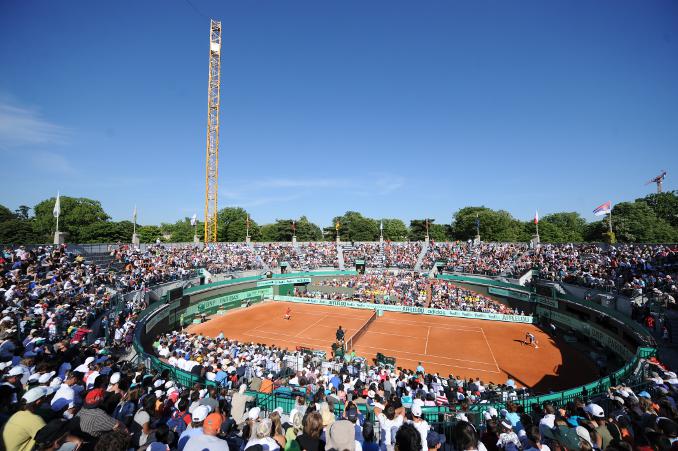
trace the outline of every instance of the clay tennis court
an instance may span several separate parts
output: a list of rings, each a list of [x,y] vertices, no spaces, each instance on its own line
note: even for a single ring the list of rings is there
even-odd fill
[[[511,377],[518,385],[530,387],[540,391],[563,389],[594,380],[597,376],[597,368],[591,360],[562,341],[553,339],[534,325],[389,312],[384,315],[374,320],[352,345],[358,355],[365,357],[371,362],[378,352],[396,358],[396,366],[414,369],[420,361],[427,372],[437,372],[443,375],[453,374],[457,376],[479,378],[484,382],[504,383]],[[230,339],[274,345],[290,349],[300,346],[327,351],[329,356],[339,324],[346,330],[347,339],[366,323],[374,311],[339,307],[267,301],[245,309],[232,310],[221,316],[214,315],[207,322],[189,327],[189,332],[215,336],[222,332]],[[536,336],[539,348],[535,348],[522,343],[528,330]],[[292,310],[292,320],[284,320],[283,316],[289,306]]]

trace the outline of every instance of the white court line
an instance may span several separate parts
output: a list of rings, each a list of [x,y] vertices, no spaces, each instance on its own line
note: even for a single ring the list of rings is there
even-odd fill
[[[293,336],[297,337],[302,334],[306,331],[326,318],[329,315],[324,315],[317,321],[305,328],[300,331],[295,335]]]
[[[355,346],[355,348],[363,347],[364,348],[389,351],[399,353],[409,354],[417,356],[421,356],[421,353],[404,351],[399,349],[393,349],[385,348],[380,346],[378,347],[363,345],[359,345]],[[476,363],[484,365],[494,365],[490,362],[483,362],[470,360],[437,355],[427,354],[427,356],[448,360],[454,360],[464,362]]]
[[[474,332],[480,333],[483,330],[480,328],[467,328],[464,326],[446,326],[442,324],[434,323],[433,322],[432,327],[437,327],[443,329],[463,331]],[[404,324],[420,326],[427,326],[427,323],[416,322],[403,320],[390,320],[379,318],[377,323],[402,325]]]
[[[399,356],[397,352],[393,357],[406,361],[417,362],[421,361],[423,363],[439,365],[444,366],[448,366],[452,368],[463,369],[492,373],[500,373],[500,371],[496,371],[477,368],[461,366],[444,362],[440,362],[432,360],[427,360],[419,358],[413,359],[407,357]],[[297,345],[306,346],[319,346],[313,342],[321,341],[322,340],[308,339],[300,340],[296,339],[292,341]],[[242,334],[255,337],[262,336],[260,337],[275,340],[281,338],[273,337],[267,337],[263,335],[257,335],[246,333]],[[356,346],[356,348],[361,348],[361,346]],[[294,338],[291,335],[287,337]],[[326,342],[324,346],[327,346]],[[374,349],[380,349],[379,347]]]
[[[303,338],[300,340],[296,337],[291,335],[281,334],[270,332],[270,334],[282,335],[282,337],[278,336],[278,337],[265,334],[244,332],[241,334],[243,335],[255,337],[260,337],[265,339],[276,340],[288,341],[300,344],[306,344],[309,342],[318,342],[312,346],[317,346],[330,347],[330,343],[326,340],[309,338]]]
[[[484,329],[481,328],[483,336],[489,349],[495,365],[498,371],[500,371],[500,369],[498,365],[495,357],[492,350],[488,340],[485,334]]]
[[[424,354],[427,355],[427,351],[429,339],[430,332],[431,330],[431,326],[429,326],[428,329],[426,338],[426,342],[425,347]]]

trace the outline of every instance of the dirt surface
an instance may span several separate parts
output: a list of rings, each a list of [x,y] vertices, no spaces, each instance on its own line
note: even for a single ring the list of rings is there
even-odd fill
[[[396,367],[415,368],[420,361],[427,372],[437,372],[442,375],[453,374],[457,376],[479,378],[484,382],[504,383],[509,378],[514,379],[518,385],[530,387],[539,392],[569,388],[595,380],[598,376],[597,368],[593,361],[561,340],[550,336],[536,326],[523,324],[389,312],[373,321],[352,345],[358,354],[372,360],[378,352],[396,358]],[[368,321],[374,311],[339,307],[268,301],[245,309],[236,309],[224,315],[211,317],[207,322],[189,327],[190,332],[214,337],[223,331],[225,337],[294,349],[299,346],[329,351],[339,324],[345,329],[347,340]],[[531,332],[537,339],[537,348],[524,343],[526,332]],[[289,306],[292,310],[292,320],[286,320],[282,317]]]

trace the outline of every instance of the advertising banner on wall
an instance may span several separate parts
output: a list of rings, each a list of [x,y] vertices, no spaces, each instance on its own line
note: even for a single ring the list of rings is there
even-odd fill
[[[289,296],[274,296],[274,301],[282,301],[321,305],[376,310],[421,314],[450,317],[477,319],[519,323],[532,323],[534,319],[530,316],[518,315],[511,315],[468,311],[448,310],[434,309],[418,307],[376,304],[351,301],[340,301],[310,298],[305,298]]]

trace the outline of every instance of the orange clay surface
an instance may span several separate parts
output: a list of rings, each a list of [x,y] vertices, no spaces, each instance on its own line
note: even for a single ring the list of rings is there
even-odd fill
[[[354,343],[355,352],[372,362],[377,352],[396,358],[396,367],[414,369],[420,361],[427,372],[436,372],[445,375],[479,378],[484,382],[504,383],[511,377],[518,385],[532,388],[540,392],[569,388],[594,380],[597,376],[597,369],[593,361],[558,338],[554,339],[533,325],[391,312],[385,312],[384,316],[376,318]],[[205,323],[190,326],[188,331],[214,337],[222,331],[227,338],[294,349],[299,346],[328,351],[329,355],[339,324],[345,329],[347,340],[367,321],[373,311],[338,307],[267,301],[248,308],[232,310],[221,316],[214,315]],[[529,346],[524,343],[526,331],[535,335],[539,347]],[[292,320],[286,320],[282,317],[289,306],[292,310]]]

